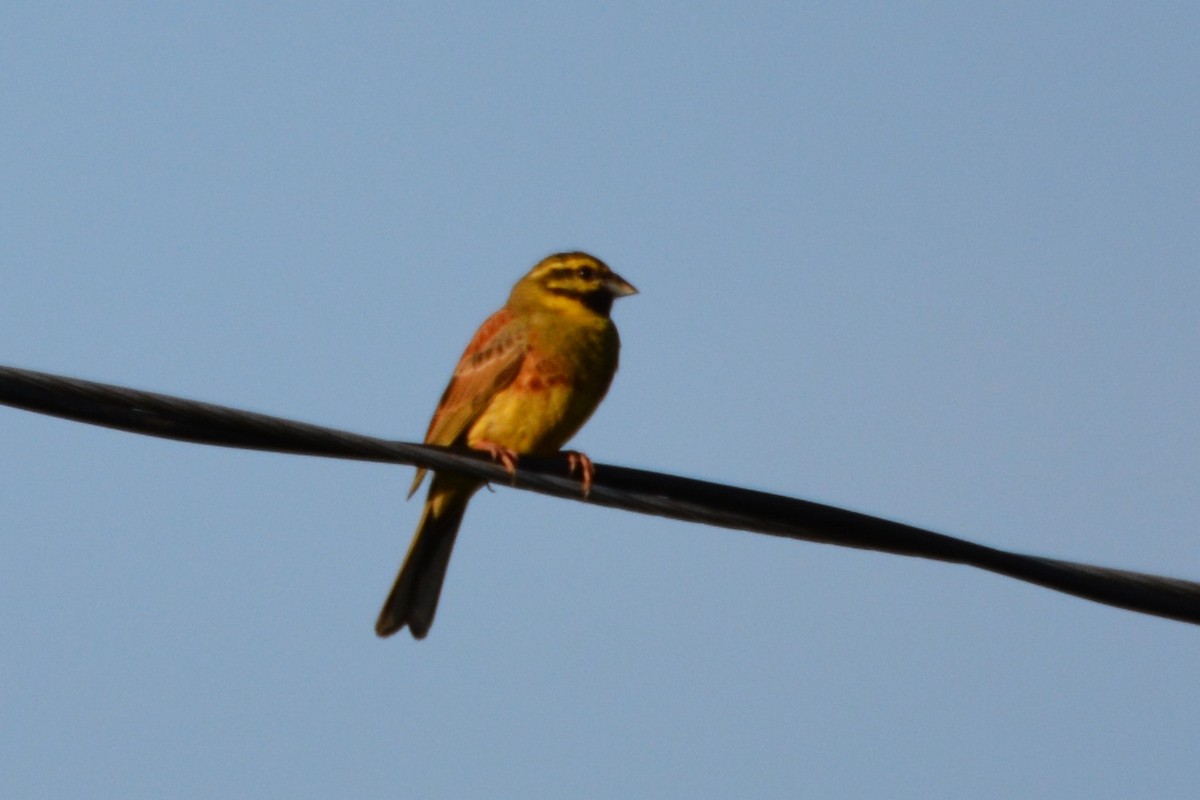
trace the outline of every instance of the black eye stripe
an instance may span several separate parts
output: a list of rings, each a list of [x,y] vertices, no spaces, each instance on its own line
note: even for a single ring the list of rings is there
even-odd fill
[[[567,279],[576,274],[576,269],[569,267],[558,267],[549,271],[545,276],[545,280],[549,282],[553,282]]]
[[[572,278],[590,282],[594,280],[599,276],[601,271],[593,265],[587,264],[578,267],[562,266],[555,267],[545,272],[541,278],[546,284],[571,282]]]

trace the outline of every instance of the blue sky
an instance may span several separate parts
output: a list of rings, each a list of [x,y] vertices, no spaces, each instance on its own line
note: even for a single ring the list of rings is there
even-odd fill
[[[561,248],[591,250],[642,290],[613,311],[624,342],[621,370],[604,405],[573,443],[597,460],[693,475],[837,504],[1013,550],[1200,579],[1200,436],[1200,108],[1199,13],[1192,4],[525,4],[521,6],[356,4],[154,6],[13,3],[0,16],[0,363],[156,390],[388,437],[418,440],[465,341],[533,262]],[[685,525],[504,490],[479,494],[467,516],[430,638],[377,640],[371,626],[419,516],[408,469],[215,449],[155,440],[0,408],[0,505],[5,513],[0,579],[0,795],[15,797],[726,797],[1099,798],[1191,796],[1200,775],[1200,632],[1193,626],[1135,615],[969,569]]]

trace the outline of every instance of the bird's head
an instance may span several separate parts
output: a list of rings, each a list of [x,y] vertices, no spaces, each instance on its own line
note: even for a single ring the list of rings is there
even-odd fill
[[[602,316],[608,316],[614,299],[638,293],[636,289],[597,258],[582,252],[567,252],[553,255],[544,259],[514,286],[509,304],[520,306],[532,304],[542,307],[576,308],[580,305]]]

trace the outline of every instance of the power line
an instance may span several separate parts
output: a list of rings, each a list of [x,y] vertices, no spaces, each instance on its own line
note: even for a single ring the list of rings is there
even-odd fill
[[[1097,602],[1200,625],[1200,583],[1005,551],[908,525],[805,500],[672,475],[597,463],[594,484],[587,499],[581,497],[579,482],[569,476],[566,458],[522,456],[515,477],[481,454],[377,438],[176,397],[15,368],[0,366],[0,403],[22,409],[136,433],[203,444],[304,455],[413,465],[465,474],[491,482],[635,512],[813,542],[857,548],[968,565]]]

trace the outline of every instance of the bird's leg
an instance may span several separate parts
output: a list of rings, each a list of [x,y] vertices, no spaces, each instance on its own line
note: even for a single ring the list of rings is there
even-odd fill
[[[568,461],[568,474],[573,476],[578,469],[580,475],[583,497],[587,498],[592,487],[595,471],[594,465],[590,458],[580,451],[565,451]]]
[[[518,454],[512,449],[487,440],[479,440],[469,445],[474,449],[486,452],[492,460],[500,463],[515,481],[516,467]]]

